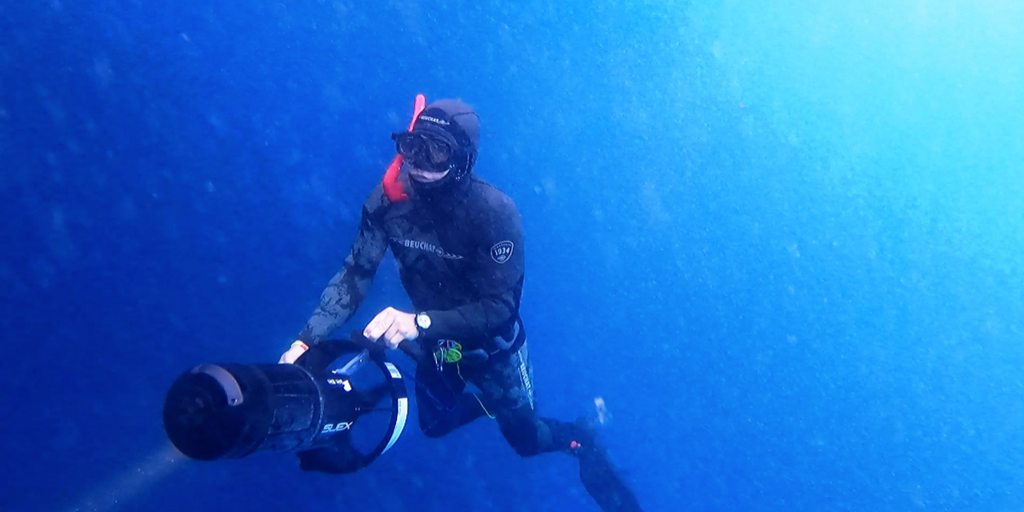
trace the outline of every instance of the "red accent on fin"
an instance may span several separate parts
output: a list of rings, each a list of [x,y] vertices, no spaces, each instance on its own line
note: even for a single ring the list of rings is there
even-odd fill
[[[404,193],[402,183],[398,181],[398,178],[403,161],[403,157],[397,154],[387,169],[382,183],[384,191],[389,200],[393,202],[403,201],[408,199],[408,195]],[[409,126],[408,131],[412,131],[420,113],[425,109],[426,101],[424,94],[418,94],[415,99],[413,116]]]

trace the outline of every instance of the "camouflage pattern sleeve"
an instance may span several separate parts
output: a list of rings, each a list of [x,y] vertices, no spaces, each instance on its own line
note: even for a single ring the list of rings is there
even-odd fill
[[[369,210],[364,206],[358,234],[341,270],[333,277],[322,294],[319,304],[299,336],[299,339],[311,344],[319,343],[347,321],[361,304],[369,289],[377,268],[387,249],[387,239],[382,227],[375,224]]]

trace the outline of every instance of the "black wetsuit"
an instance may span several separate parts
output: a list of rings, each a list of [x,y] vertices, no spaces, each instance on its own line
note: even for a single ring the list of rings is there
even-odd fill
[[[639,510],[631,493],[612,497],[611,503],[631,502],[610,508],[594,493],[609,487],[607,477],[622,487],[601,454],[601,463],[584,468],[585,457],[574,451],[580,439],[597,442],[577,425],[538,416],[525,334],[519,311],[524,278],[524,247],[521,220],[515,204],[507,195],[472,174],[458,188],[438,196],[419,193],[405,181],[411,199],[392,203],[378,185],[364,205],[359,232],[342,270],[330,281],[313,315],[299,337],[309,343],[318,343],[347,321],[363,301],[380,262],[389,248],[398,262],[401,280],[416,311],[428,313],[432,325],[416,340],[427,354],[433,354],[439,340],[458,341],[466,355],[461,362],[438,364],[437,359],[417,362],[417,400],[420,427],[429,437],[439,437],[486,414],[497,420],[501,431],[514,450],[524,457],[558,450],[580,456],[583,482],[605,510]],[[464,392],[468,382],[480,389],[479,395]],[[594,475],[593,468],[599,468],[599,479],[588,482],[586,471]]]
[[[301,334],[303,338],[314,343],[323,339],[348,319],[365,297],[379,263],[390,248],[398,263],[402,283],[417,312],[426,311],[433,322],[426,334],[431,340],[452,339],[478,347],[491,337],[505,335],[512,330],[517,319],[523,283],[523,235],[518,211],[510,198],[479,178],[472,177],[460,190],[435,201],[418,200],[414,192],[410,200],[393,203],[388,200],[379,185],[370,195],[363,208],[359,232],[343,268],[331,281],[322,296],[320,304]]]
[[[363,208],[360,229],[343,269],[332,279],[300,337],[315,344],[349,319],[365,297],[377,268],[389,248],[398,262],[401,280],[417,313],[426,312],[432,320],[430,328],[417,340],[429,355],[439,339],[458,341],[467,355],[465,363],[436,365],[432,360],[417,362],[417,399],[421,429],[429,436],[438,437],[485,414],[493,415],[513,448],[522,455],[566,449],[571,440],[567,431],[564,440],[554,440],[549,427],[562,423],[537,419],[525,333],[518,313],[524,278],[524,247],[520,215],[513,201],[505,194],[474,175],[460,189],[439,199],[426,200],[415,195],[408,201],[390,202],[379,185],[370,195]],[[463,392],[467,381],[480,388],[481,397]]]

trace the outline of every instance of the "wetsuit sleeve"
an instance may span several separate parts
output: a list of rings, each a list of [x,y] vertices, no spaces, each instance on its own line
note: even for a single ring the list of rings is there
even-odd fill
[[[359,231],[343,267],[331,280],[322,294],[318,305],[299,337],[307,343],[318,343],[326,338],[349,319],[365,298],[379,264],[387,251],[387,239],[383,228],[375,221],[369,209],[364,205]]]
[[[512,200],[506,199],[481,226],[478,246],[473,252],[473,260],[469,277],[480,300],[448,310],[426,311],[432,322],[426,334],[429,339],[459,339],[463,340],[493,335],[499,328],[508,326],[518,315],[524,277],[524,263],[523,230],[520,216]]]

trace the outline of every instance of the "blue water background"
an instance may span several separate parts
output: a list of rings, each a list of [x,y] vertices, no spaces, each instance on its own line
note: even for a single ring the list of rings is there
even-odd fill
[[[394,450],[365,471],[345,478],[302,474],[291,456],[266,454],[224,463],[167,462],[160,413],[164,391],[180,372],[202,361],[275,361],[305,321],[353,238],[361,205],[394,152],[389,134],[407,124],[413,96],[460,97],[478,107],[484,129],[478,172],[517,200],[527,232],[527,277],[524,306],[542,413],[567,419],[587,413],[601,396],[614,417],[603,438],[648,511],[1021,510],[1024,454],[1022,251],[1024,247],[1024,32],[1024,4],[1010,1],[812,2],[707,1],[474,3],[465,1],[15,1],[0,3],[0,331],[3,341],[0,509],[21,511],[434,510],[595,510],[564,455],[519,460],[490,422],[480,421],[440,441],[425,439],[413,424]],[[384,264],[370,298],[349,327],[357,327],[383,306],[407,304],[391,264]]]

